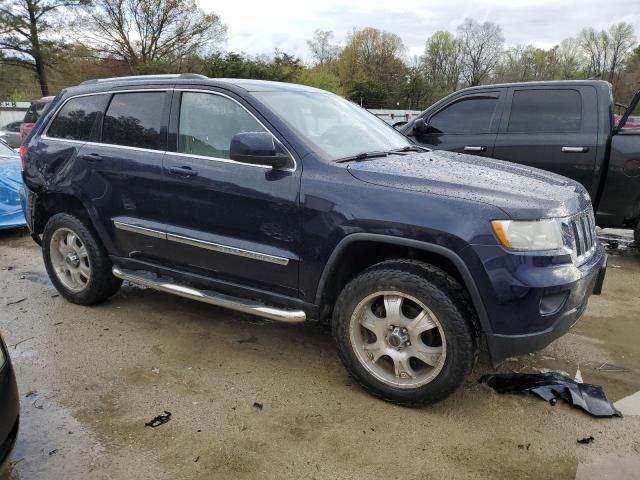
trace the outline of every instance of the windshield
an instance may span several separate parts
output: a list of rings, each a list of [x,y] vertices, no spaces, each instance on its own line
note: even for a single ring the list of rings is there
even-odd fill
[[[396,150],[412,145],[407,138],[364,109],[336,95],[328,93],[301,91],[289,92],[254,92],[254,95],[283,120],[288,126],[302,137],[310,147],[326,160],[334,161],[367,152]]]

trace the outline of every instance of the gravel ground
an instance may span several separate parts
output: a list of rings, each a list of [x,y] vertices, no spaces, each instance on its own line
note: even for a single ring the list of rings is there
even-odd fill
[[[611,258],[603,295],[592,298],[585,317],[567,335],[540,353],[508,360],[495,369],[482,360],[464,387],[445,402],[429,408],[407,409],[373,399],[351,382],[336,355],[328,332],[316,326],[271,323],[127,284],[107,303],[89,308],[69,304],[57,295],[44,270],[40,250],[24,232],[0,233],[0,325],[16,368],[22,403],[21,432],[6,479],[228,479],[315,479],[532,478],[633,478],[640,469],[640,418],[636,416],[599,420],[562,403],[553,407],[534,397],[499,395],[476,382],[481,375],[490,372],[561,370],[573,375],[579,365],[585,382],[601,384],[614,402],[640,390],[640,256],[629,246]],[[157,428],[145,427],[145,422],[166,410],[172,413],[170,422]],[[590,445],[577,444],[576,439],[591,435],[596,439]]]

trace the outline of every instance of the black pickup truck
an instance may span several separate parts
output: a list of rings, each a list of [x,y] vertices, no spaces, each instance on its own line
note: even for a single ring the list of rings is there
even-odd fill
[[[454,151],[506,160],[555,172],[580,182],[590,194],[594,206],[598,226],[607,227],[635,228],[635,243],[640,246],[640,128],[627,122],[628,116],[637,108],[640,95],[636,94],[621,117],[615,116],[612,89],[608,81],[561,81],[531,82],[483,86],[464,89],[443,98],[399,130],[417,143],[433,149]]]

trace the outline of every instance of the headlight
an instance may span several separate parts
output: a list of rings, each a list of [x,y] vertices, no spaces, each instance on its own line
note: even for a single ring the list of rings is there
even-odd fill
[[[559,249],[563,247],[563,240],[561,222],[557,219],[542,219],[544,220],[526,221],[502,220],[496,220],[491,222],[494,231],[501,244],[506,248],[514,250],[530,251],[549,250]]]

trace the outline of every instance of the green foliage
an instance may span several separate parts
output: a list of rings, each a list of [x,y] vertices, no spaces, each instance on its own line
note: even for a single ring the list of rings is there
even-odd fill
[[[320,68],[308,68],[301,71],[295,80],[295,83],[297,83],[325,90],[335,93],[339,95],[344,95],[344,92],[338,76],[331,72]]]

